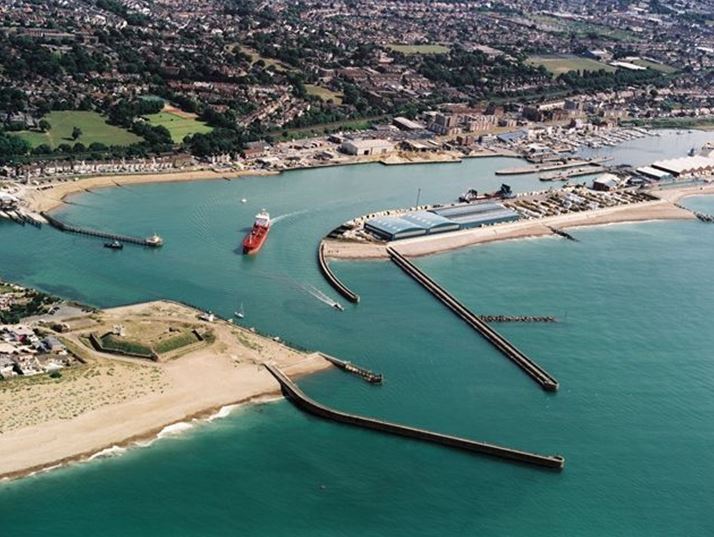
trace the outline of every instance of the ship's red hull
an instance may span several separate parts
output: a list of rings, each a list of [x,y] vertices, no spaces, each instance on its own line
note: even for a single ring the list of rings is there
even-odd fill
[[[254,225],[250,232],[245,237],[243,241],[243,253],[247,255],[255,254],[260,250],[267,238],[270,228],[268,227],[258,225]]]

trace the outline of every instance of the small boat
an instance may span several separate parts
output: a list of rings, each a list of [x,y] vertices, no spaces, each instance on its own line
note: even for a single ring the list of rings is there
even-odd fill
[[[238,319],[243,319],[245,316],[243,305],[243,303],[241,303],[240,308],[238,311],[234,312],[235,317],[240,318]]]
[[[123,249],[123,244],[117,240],[113,240],[115,241],[104,243],[104,247],[107,248],[112,249],[119,250]]]
[[[247,199],[245,198],[243,198],[239,201],[241,201],[241,203],[247,203]]]
[[[159,236],[156,234],[153,235],[145,239],[145,241],[146,245],[154,247],[158,247],[163,245],[163,239]]]
[[[340,304],[336,302],[334,303],[333,303],[332,307],[340,311],[344,311],[344,307]]]

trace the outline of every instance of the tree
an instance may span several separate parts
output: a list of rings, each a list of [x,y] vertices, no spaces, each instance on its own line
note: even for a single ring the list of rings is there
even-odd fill
[[[75,126],[76,127],[73,127],[72,133],[71,135],[72,139],[76,141],[82,134],[82,130],[79,127]]]
[[[38,124],[39,130],[42,132],[47,132],[51,129],[51,125],[48,120],[43,119],[41,119]]]

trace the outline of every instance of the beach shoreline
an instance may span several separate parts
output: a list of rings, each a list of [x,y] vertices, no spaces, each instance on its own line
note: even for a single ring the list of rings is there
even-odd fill
[[[447,252],[462,248],[501,241],[550,236],[556,236],[552,228],[571,229],[620,223],[629,223],[670,220],[689,220],[696,219],[694,213],[677,205],[680,200],[690,196],[714,194],[714,184],[651,191],[658,199],[643,203],[598,209],[590,211],[553,216],[530,220],[522,220],[515,222],[406,239],[386,243],[323,239],[325,257],[332,260],[389,260],[388,245],[398,249],[403,255],[417,257]]]
[[[260,176],[277,176],[286,172],[376,163],[388,166],[405,166],[419,164],[458,164],[464,159],[503,157],[508,158],[520,158],[519,155],[489,150],[470,155],[458,157],[453,152],[421,153],[408,153],[400,152],[384,155],[342,157],[338,160],[286,169],[257,169],[237,170],[233,169],[219,170],[209,168],[188,170],[171,170],[159,172],[99,175],[93,176],[80,176],[75,180],[67,178],[61,181],[44,183],[38,187],[21,185],[19,196],[24,202],[27,210],[38,213],[51,211],[63,205],[68,196],[93,189],[144,184],[171,183],[216,180],[228,180]]]
[[[205,322],[196,320],[198,310],[171,301],[156,301],[112,308],[88,314],[87,319],[101,317],[101,327],[111,326],[119,322],[134,323],[156,322],[165,324],[190,321],[212,331],[216,339],[196,349],[157,362],[109,355],[82,347],[82,354],[87,363],[69,368],[56,382],[43,376],[6,380],[0,387],[0,420],[4,430],[0,430],[0,481],[14,479],[95,457],[99,453],[118,448],[127,448],[162,437],[161,432],[175,425],[209,419],[227,407],[265,402],[266,397],[280,396],[280,386],[264,367],[264,362],[277,364],[295,378],[329,369],[333,366],[317,354],[298,351],[277,341],[224,321]],[[76,347],[89,328],[82,327],[60,335]],[[36,404],[66,406],[66,412],[38,415],[34,408]],[[93,398],[99,402],[87,402]]]

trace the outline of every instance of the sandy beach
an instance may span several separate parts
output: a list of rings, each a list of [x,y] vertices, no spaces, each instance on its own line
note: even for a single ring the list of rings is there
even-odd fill
[[[79,349],[87,363],[64,370],[61,379],[51,379],[45,375],[5,381],[0,388],[0,478],[14,478],[68,462],[86,459],[100,451],[117,446],[127,446],[144,439],[152,439],[168,425],[209,416],[225,406],[259,400],[270,395],[279,395],[279,385],[261,364],[267,362],[276,364],[293,377],[316,372],[333,366],[317,355],[298,352],[280,343],[222,321],[206,324],[216,336],[214,342],[202,348],[168,360],[156,362],[105,355],[88,349],[78,339],[87,329],[79,328],[61,336]],[[105,310],[97,314],[104,325],[150,316],[158,320],[196,319],[196,311],[178,304],[167,302],[153,302]]]
[[[666,191],[666,198],[649,202],[567,214],[492,226],[476,228],[429,236],[400,240],[391,244],[406,256],[423,256],[490,242],[553,235],[551,227],[564,229],[607,224],[659,220],[670,220],[695,219],[694,213],[676,206],[673,202],[687,195],[714,193],[714,184],[702,188]],[[324,240],[326,257],[334,259],[388,259],[385,243],[355,242],[328,239]]]
[[[34,212],[50,211],[63,204],[63,200],[69,195],[87,190],[138,184],[178,182],[225,179],[262,175],[278,175],[278,171],[258,170],[250,170],[240,171],[228,170],[219,172],[211,170],[195,170],[191,171],[172,171],[160,173],[117,175],[108,175],[89,177],[81,177],[77,180],[48,183],[52,187],[40,189],[33,187],[24,187],[19,195],[24,201],[27,209]]]

